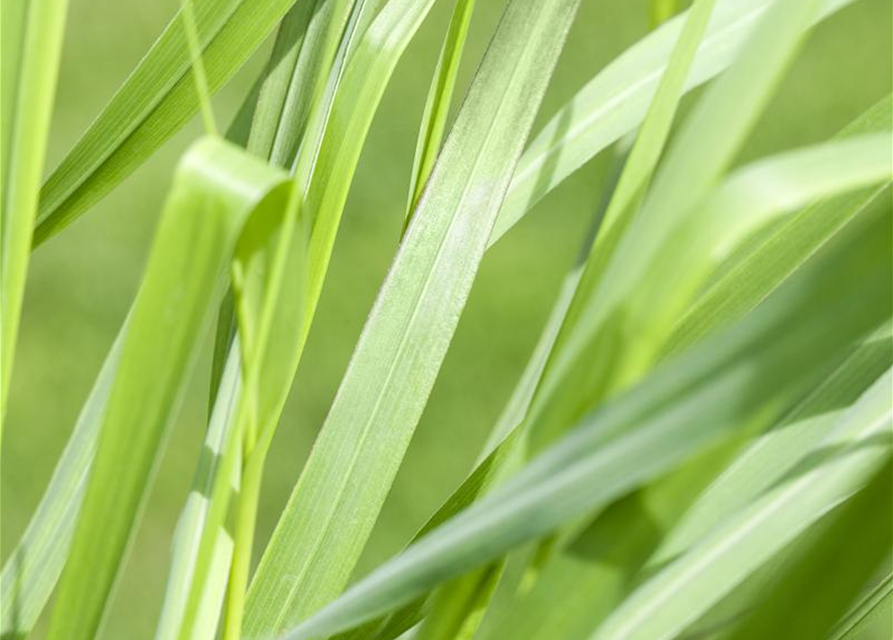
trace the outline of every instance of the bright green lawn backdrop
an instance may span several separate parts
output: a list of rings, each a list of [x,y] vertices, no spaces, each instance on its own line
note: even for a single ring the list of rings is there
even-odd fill
[[[85,396],[132,299],[176,159],[200,131],[197,121],[180,134],[113,194],[62,235],[37,250],[31,264],[3,451],[3,558],[20,534],[41,495]],[[597,202],[607,165],[603,153],[546,199],[486,257],[448,357],[384,512],[359,571],[363,572],[395,552],[467,472],[527,359],[563,274],[573,258],[588,215]],[[438,3],[400,64],[376,119],[357,173],[309,346],[268,462],[256,548],[265,543],[328,408],[399,237],[419,119],[449,13],[449,3]],[[817,28],[748,146],[743,160],[776,150],[826,139],[891,90],[891,1],[862,0]],[[177,0],[71,0],[48,161],[52,168],[98,112],[176,10]],[[168,569],[170,535],[188,489],[205,426],[207,377],[199,375],[171,442],[104,637],[136,639],[151,638]],[[645,0],[585,0],[537,122],[543,122],[593,74],[648,30],[648,12]],[[478,3],[456,93],[462,96],[504,4],[499,0]],[[214,101],[220,122],[227,121],[268,53],[265,47]],[[208,372],[210,340],[199,371]]]

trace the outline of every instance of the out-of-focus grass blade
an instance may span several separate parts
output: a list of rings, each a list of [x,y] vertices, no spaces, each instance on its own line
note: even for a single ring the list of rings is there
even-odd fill
[[[890,316],[891,294],[882,266],[891,257],[889,216],[878,216],[828,258],[790,282],[747,320],[708,340],[655,371],[647,380],[614,402],[586,417],[580,424],[508,482],[420,540],[349,589],[346,593],[283,637],[293,640],[319,638],[349,628],[405,603],[444,580],[482,564],[527,540],[541,537],[567,521],[577,518],[671,469],[710,442],[760,416],[779,411],[866,330]]]
[[[847,613],[836,627],[829,640],[855,640],[867,625],[871,623],[882,610],[882,607],[889,607],[893,598],[893,574],[888,573],[884,579],[872,590],[861,598]]]
[[[490,240],[490,244],[496,243],[542,197],[602,150],[640,125],[651,103],[667,64],[671,50],[679,37],[685,18],[684,13],[651,33],[625,52],[584,86],[574,97],[553,116],[532,142],[520,160]],[[776,0],[719,0],[695,58],[683,90],[688,91],[711,79],[732,63],[759,19]],[[814,21],[822,20],[849,4],[854,0],[824,0],[820,12],[814,16]]]
[[[230,144],[207,138],[192,148],[181,164],[164,211],[142,283],[130,317],[86,489],[67,564],[61,580],[48,635],[51,640],[75,640],[93,638],[100,627],[116,577],[120,571],[167,432],[188,379],[212,305],[225,280],[224,275],[244,223],[251,214],[263,215],[266,208],[280,210],[287,184],[282,173],[265,166]]]
[[[549,640],[554,637],[570,640],[585,640],[631,588],[634,578],[658,547],[667,528],[673,526],[670,538],[649,562],[656,567],[689,547],[716,524],[750,502],[802,459],[820,438],[827,434],[841,415],[893,362],[893,338],[890,325],[871,337],[815,388],[774,428],[746,449],[702,496],[697,496],[704,482],[692,482],[691,473],[665,479],[612,506],[548,563],[530,593],[518,596],[513,615],[507,616],[481,640],[524,636],[530,640]],[[718,452],[711,450],[704,454],[709,462],[722,469],[722,459],[714,463]],[[690,503],[695,503],[680,523],[673,525]],[[556,594],[560,594],[560,606],[556,606]],[[681,482],[685,491],[677,489]]]
[[[716,0],[699,0],[693,6],[670,56],[670,60],[632,149],[623,162],[623,167],[616,185],[611,189],[606,209],[600,219],[591,253],[601,265],[611,252],[637,207],[641,194],[645,191],[662,152],[680,100],[683,86]],[[467,624],[476,624],[482,615],[475,609],[486,606],[480,597],[471,599],[467,595],[481,592],[492,593],[489,583],[494,579],[491,574],[500,570],[501,564],[459,578],[440,588],[433,598],[433,612],[419,632],[419,638],[451,632],[451,627],[462,628],[462,622],[467,616]],[[559,335],[559,328],[573,317],[574,307],[560,300],[550,324],[555,324],[555,336],[548,326],[535,358],[542,355],[543,363],[534,362],[522,381],[522,385],[497,427],[496,442],[501,441],[504,431],[514,428],[523,421],[550,351]],[[562,293],[576,300],[580,287],[586,287],[587,278],[597,278],[591,257],[581,277],[576,269],[569,274],[562,286]],[[520,448],[511,455],[516,463],[523,459],[524,452]],[[493,470],[504,476],[509,474],[511,465],[506,463],[505,468]],[[466,613],[457,608],[463,601],[470,607]]]
[[[876,474],[869,485],[837,510],[832,512],[808,540],[792,550],[794,557],[780,569],[781,576],[760,597],[757,609],[729,636],[729,640],[751,640],[755,638],[777,637],[793,640],[809,640],[826,637],[836,621],[875,572],[893,546],[893,530],[888,510],[878,507],[893,503],[891,476],[893,469],[889,462]],[[801,610],[804,593],[809,593],[809,613]]]
[[[678,322],[667,342],[662,349],[664,353],[677,352],[694,343],[712,329],[744,314],[763,299],[811,256],[844,229],[867,209],[883,205],[889,198],[889,180],[886,184],[824,201],[801,210],[743,255],[732,255],[721,276],[704,291]],[[889,131],[893,128],[893,97],[887,96],[841,132],[839,138]]]
[[[52,478],[36,511],[22,537],[3,567],[0,597],[0,637],[24,637],[31,631],[53,590],[67,558],[70,543],[95,449],[97,436],[118,362],[122,337],[126,331],[126,323],[114,344],[79,415],[72,435],[54,471]]]
[[[420,128],[411,176],[408,205],[405,224],[408,225],[410,218],[418,203],[439,151],[449,112],[459,67],[473,12],[475,0],[456,0],[448,31],[440,54],[426,102]]]
[[[345,585],[370,532],[426,402],[475,275],[500,204],[574,14],[578,0],[559,0],[547,3],[515,0],[509,5],[432,174],[428,186],[364,330],[332,408],[284,514],[263,557],[249,594],[246,636],[260,637],[281,631],[335,597]],[[383,35],[375,31],[385,15],[402,3],[390,2],[368,29],[373,42]],[[365,44],[360,43],[354,56],[360,56]],[[329,536],[331,530],[344,535]]]
[[[0,194],[0,436],[5,412],[28,266],[34,221],[38,206],[39,189],[54,98],[68,2],[64,0],[12,0],[4,4],[2,64],[2,116],[3,138],[0,144],[0,175],[3,179]]]
[[[597,640],[619,639],[630,640],[674,637],[815,522],[825,513],[863,487],[890,458],[893,417],[891,394],[893,370],[887,370],[835,427],[786,478],[714,530],[686,553],[640,587],[614,612],[593,637]]]
[[[584,275],[568,317],[572,323],[560,336],[531,407],[531,447],[540,448],[575,420],[585,408],[629,385],[651,366],[673,323],[687,306],[709,268],[709,249],[689,223],[700,202],[717,186],[793,58],[803,33],[814,15],[819,1],[779,0],[763,17],[734,64],[705,93],[672,144],[633,223],[628,226],[603,272],[594,282]],[[586,267],[591,271],[598,265],[597,260]]]
[[[881,133],[849,137],[786,152],[757,161],[734,172],[710,196],[699,214],[700,231],[716,237],[712,247],[714,260],[721,261],[751,232],[783,213],[819,200],[893,179],[893,159],[890,149],[891,130]]]
[[[142,163],[197,112],[199,103],[190,72],[191,58],[179,12],[106,107],[46,182],[42,190],[34,239],[37,245],[58,232],[99,200]],[[228,81],[281,20],[295,0],[271,0],[259,3],[248,0],[203,0],[195,3],[195,21],[210,90],[215,91]]]

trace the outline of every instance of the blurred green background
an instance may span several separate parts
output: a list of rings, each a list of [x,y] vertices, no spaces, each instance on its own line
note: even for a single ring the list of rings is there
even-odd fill
[[[23,530],[44,489],[89,388],[134,295],[158,213],[179,154],[202,132],[195,121],[87,216],[33,254],[3,450],[2,542],[4,559]],[[428,406],[358,574],[395,552],[468,471],[522,369],[548,311],[561,276],[572,261],[601,187],[608,162],[600,156],[545,200],[485,258],[471,298]],[[258,546],[263,544],[273,527],[323,419],[398,241],[419,118],[452,3],[440,0],[398,68],[375,121],[356,176],[308,348],[270,456],[260,514]],[[750,142],[741,160],[828,137],[891,89],[891,0],[862,0],[817,28]],[[51,140],[48,166],[53,167],[90,123],[175,12],[179,0],[72,0]],[[168,566],[170,536],[190,483],[205,424],[210,342],[170,442],[104,638],[151,638]],[[596,71],[648,31],[647,1],[585,0],[539,118],[540,125]],[[504,0],[478,2],[459,86],[467,85],[499,17]],[[269,43],[214,100],[219,121],[227,122],[265,60]]]

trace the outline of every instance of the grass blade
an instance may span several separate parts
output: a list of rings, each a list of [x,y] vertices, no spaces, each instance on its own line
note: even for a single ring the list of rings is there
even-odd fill
[[[125,336],[79,518],[48,633],[48,639],[87,640],[97,633],[135,528],[162,445],[198,350],[203,329],[244,222],[261,205],[274,208],[282,202],[274,194],[282,192],[283,176],[226,143],[209,138],[199,143],[185,158],[172,189]]]
[[[40,180],[43,169],[67,10],[67,0],[35,0],[28,2],[15,0],[5,6],[12,29],[22,29],[13,35],[11,45],[16,48],[4,47],[3,78],[3,139],[0,150],[2,182],[0,205],[0,327],[0,426],[5,413],[28,265],[34,220],[37,212]],[[13,69],[6,65],[17,64]],[[8,54],[11,62],[4,60]]]
[[[491,245],[497,241],[533,207],[543,196],[604,149],[634,130],[641,124],[654,97],[675,43],[678,39],[686,16],[681,14],[647,36],[626,51],[591,80],[551,118],[531,143],[520,160],[490,240]],[[683,91],[687,92],[709,80],[727,68],[738,56],[742,45],[750,35],[755,25],[776,0],[720,0],[696,54]],[[825,0],[812,22],[823,20],[854,0]]]
[[[722,525],[683,556],[646,582],[618,608],[593,637],[597,640],[619,639],[630,640],[672,637],[679,633],[756,569],[833,507],[860,489],[889,460],[891,448],[890,434],[893,423],[890,395],[893,370],[888,370],[812,452],[811,456],[780,483]]]
[[[278,632],[337,595],[346,583],[374,523],[426,401],[467,296],[495,216],[574,13],[577,0],[561,0],[544,4],[514,0],[506,13],[443,150],[426,192],[374,307],[325,425],[259,568],[250,592],[246,636],[253,637]],[[387,4],[368,32],[373,33],[386,12],[397,4]],[[349,532],[337,539],[325,538],[329,529]]]
[[[142,163],[198,112],[200,102],[190,75],[191,56],[179,12],[126,81],[43,186],[34,238],[38,245],[61,230],[103,197]],[[295,0],[271,0],[259,3],[248,0],[205,0],[195,4],[195,22],[206,70],[209,91],[215,92],[229,80],[284,16]]]
[[[409,191],[409,201],[404,228],[408,225],[411,216],[417,205],[441,147],[441,143],[446,126],[458,71],[476,0],[456,0],[449,27],[437,64],[423,113],[414,160]]]
[[[888,573],[884,579],[872,590],[861,598],[851,609],[835,628],[830,636],[830,640],[846,640],[856,638],[869,622],[882,612],[882,607],[889,608],[893,595],[893,574]]]
[[[881,563],[893,544],[891,521],[877,506],[893,503],[890,478],[893,467],[888,463],[864,489],[827,517],[829,521],[820,523],[818,531],[800,548],[793,550],[794,558],[782,568],[781,575],[762,597],[759,608],[731,634],[730,640],[748,640],[772,634],[793,640],[809,640],[826,637],[834,623]],[[807,591],[815,607],[808,615],[791,615]],[[831,574],[834,580],[826,579]]]
[[[748,319],[663,366],[639,386],[610,405],[586,417],[582,423],[505,484],[417,542],[349,589],[345,594],[284,636],[290,640],[309,640],[344,630],[407,602],[438,583],[499,556],[517,544],[546,535],[557,526],[609,502],[680,463],[705,444],[759,416],[776,411],[808,385],[810,374],[834,361],[855,338],[890,315],[891,293],[879,266],[890,257],[888,216],[878,217],[828,259],[790,283]],[[850,250],[856,246],[863,247],[856,258]],[[786,340],[775,339],[783,331]]]

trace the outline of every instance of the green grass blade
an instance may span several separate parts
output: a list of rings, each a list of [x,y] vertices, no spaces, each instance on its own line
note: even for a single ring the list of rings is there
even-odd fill
[[[711,478],[726,465],[720,451],[710,449],[703,459],[687,464],[688,471],[668,477],[606,509],[589,527],[551,560],[529,593],[517,597],[513,615],[506,617],[481,640],[523,636],[531,640],[548,640],[554,636],[569,640],[584,640],[628,593],[638,572],[647,566],[657,567],[690,547],[716,524],[750,502],[793,467],[831,429],[842,413],[893,364],[893,340],[889,326],[868,340],[804,398],[785,418],[740,455],[711,483]],[[699,464],[707,468],[703,478],[691,477]],[[705,481],[711,486],[700,496]],[[559,607],[555,596],[562,593]]]
[[[5,413],[28,265],[34,220],[37,212],[40,180],[43,171],[67,9],[67,0],[35,0],[28,2],[14,1],[7,8],[12,29],[20,28],[21,32],[14,34],[10,45],[20,47],[18,51],[3,50],[4,56],[9,55],[16,68],[10,68],[4,59],[3,116],[4,138],[2,144],[2,191],[0,195],[0,314],[0,426]]]
[[[712,236],[713,260],[717,263],[729,255],[747,236],[784,213],[817,201],[893,180],[893,163],[888,145],[892,131],[882,133],[864,134],[789,151],[760,160],[735,171],[708,198],[698,215],[699,232]]]
[[[438,61],[423,113],[412,170],[405,227],[408,223],[417,205],[441,147],[441,143],[446,126],[458,71],[476,0],[456,0],[448,30]]]
[[[590,81],[550,119],[529,146],[520,160],[489,243],[494,244],[542,197],[601,151],[640,125],[654,97],[673,48],[683,27],[684,14],[673,19],[631,47]],[[733,62],[758,20],[776,0],[720,0],[692,64],[692,68],[683,89],[687,92],[716,76]],[[823,20],[854,0],[826,0],[813,21]]]
[[[813,537],[791,551],[795,557],[781,568],[780,575],[761,597],[757,608],[730,636],[730,640],[747,640],[764,637],[781,637],[792,640],[809,640],[826,637],[835,622],[882,563],[893,545],[890,517],[877,506],[893,504],[891,474],[893,467],[888,461],[887,465],[875,474],[869,485],[837,510],[827,516],[827,522],[821,522]],[[808,615],[791,615],[802,604],[803,593],[808,593],[811,605]]]
[[[411,600],[441,581],[500,556],[515,545],[547,534],[561,524],[583,515],[671,469],[708,443],[760,416],[779,411],[815,379],[817,371],[834,362],[854,339],[890,315],[891,295],[880,266],[890,259],[889,216],[878,216],[819,266],[801,274],[745,321],[698,346],[649,376],[647,380],[612,404],[587,416],[580,425],[509,481],[372,573],[284,637],[293,640],[323,637],[358,624]]]
[[[135,528],[166,433],[176,411],[214,301],[222,288],[225,272],[245,220],[257,210],[282,204],[273,194],[286,183],[283,175],[261,164],[231,145],[209,138],[198,143],[184,158],[166,205],[124,340],[83,502],[48,633],[48,639],[85,640],[97,634]]]
[[[355,2],[351,0],[320,2],[314,1],[297,3],[283,21],[271,58],[271,64],[259,101],[259,111],[252,124],[249,150],[280,166],[289,167],[294,161],[312,111],[322,94],[327,81],[348,19]]]
[[[822,439],[807,458],[783,480],[704,538],[693,548],[640,587],[618,608],[592,638],[596,640],[620,639],[635,640],[671,637],[681,632],[737,585],[829,510],[865,485],[890,457],[893,420],[890,395],[893,371],[888,369],[840,421],[826,438]]]
[[[52,593],[67,558],[77,514],[80,509],[99,430],[120,355],[120,347],[126,328],[119,334],[104,363],[93,387],[79,415],[73,431],[38,507],[20,540],[3,566],[0,621],[0,637],[23,637],[30,633]]]
[[[541,447],[580,415],[581,410],[637,380],[654,362],[658,350],[675,321],[695,295],[702,278],[709,272],[704,264],[710,253],[688,224],[703,198],[718,184],[795,55],[802,36],[819,3],[781,0],[764,15],[734,64],[704,94],[668,150],[634,223],[628,227],[600,278],[588,288],[582,285],[569,316],[573,323],[559,340],[531,409],[531,442],[534,449]]]
[[[562,0],[545,4],[516,0],[510,5],[442,152],[426,192],[375,305],[325,425],[261,563],[250,592],[246,636],[253,637],[280,631],[337,595],[347,581],[373,525],[423,409],[469,290],[504,192],[573,17],[576,0]],[[387,12],[400,3],[386,5],[367,33],[377,40],[376,29]],[[335,539],[326,536],[329,529],[347,532]],[[361,42],[355,56],[364,50]]]
[[[680,351],[698,340],[714,328],[741,316],[756,305],[818,250],[834,238],[854,220],[867,210],[884,204],[890,197],[888,184],[831,199],[806,208],[796,214],[743,255],[733,255],[724,267],[722,275],[715,279],[678,321],[662,351],[666,354]],[[887,96],[841,132],[838,138],[890,131],[893,127],[893,98]]]
[[[35,243],[39,244],[61,230],[103,197],[132,172],[196,114],[199,108],[199,100],[190,72],[191,58],[179,12],[102,112],[44,184],[34,237]],[[296,0],[272,0],[259,3],[248,0],[205,0],[195,3],[195,22],[206,70],[209,91],[215,92],[228,81],[264,40]]]
[[[830,636],[830,640],[853,640],[861,636],[859,635],[872,620],[882,613],[884,607],[889,608],[893,597],[893,574],[887,573],[884,579],[873,589],[862,597],[847,613],[836,627]]]
[[[233,460],[236,439],[232,436],[240,381],[238,359],[227,360],[220,380],[219,398],[230,398],[230,402],[215,403],[192,486],[176,528],[172,543],[171,565],[163,605],[155,635],[156,640],[173,640],[177,638],[196,640],[214,640],[231,562],[233,543],[232,532],[222,525],[228,506],[231,493],[238,492],[240,479]]]

